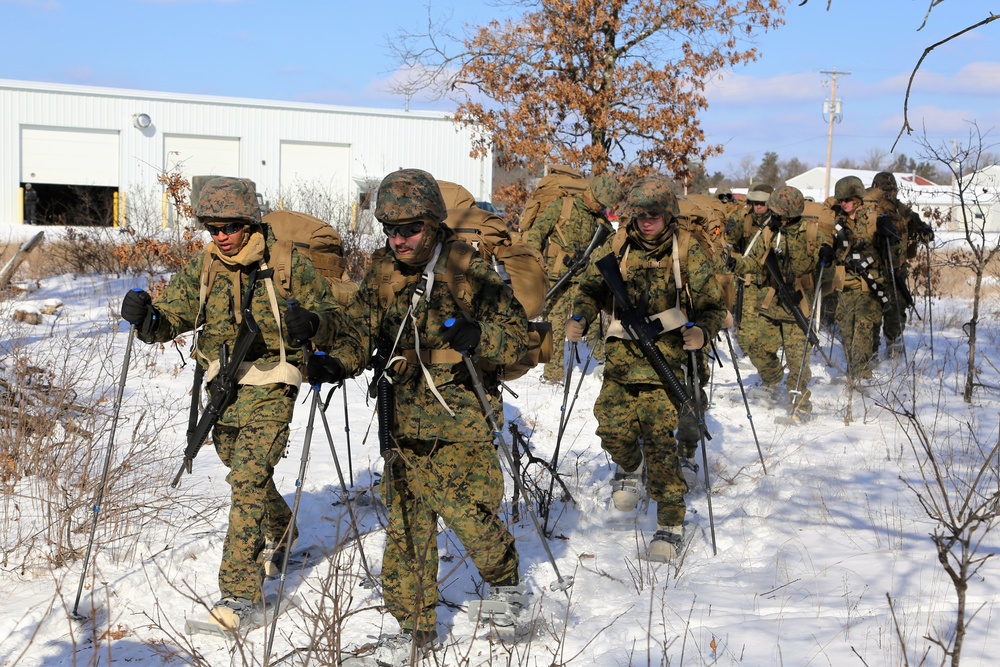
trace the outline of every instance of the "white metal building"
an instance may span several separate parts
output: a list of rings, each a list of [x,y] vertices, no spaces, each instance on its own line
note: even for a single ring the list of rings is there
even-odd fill
[[[38,195],[36,219],[47,224],[81,224],[73,220],[59,219],[50,204],[57,199],[88,198],[107,204],[107,224],[121,224],[137,216],[158,216],[169,225],[175,215],[156,176],[176,172],[188,179],[201,173],[252,178],[269,205],[278,208],[307,193],[322,193],[349,205],[354,213],[371,205],[369,194],[385,174],[400,168],[415,167],[427,170],[438,178],[462,184],[479,199],[489,199],[492,188],[492,155],[471,159],[472,132],[455,124],[447,113],[338,107],[314,104],[203,96],[5,80],[0,80],[0,133],[3,149],[0,159],[0,225],[24,221],[24,186],[29,183]]]

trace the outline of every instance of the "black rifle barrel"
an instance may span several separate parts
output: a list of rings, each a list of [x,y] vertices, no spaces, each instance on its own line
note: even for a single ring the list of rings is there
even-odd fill
[[[800,329],[805,333],[810,343],[814,346],[821,346],[817,335],[812,329],[809,322],[800,309],[794,295],[789,288],[778,265],[776,256],[772,250],[769,250],[764,263],[774,283],[777,296],[781,302],[792,315]]]
[[[567,272],[562,275],[550,288],[545,295],[545,301],[547,301],[553,296],[561,292],[572,279],[586,268],[589,262],[589,259],[593,252],[611,235],[612,231],[609,227],[603,224],[599,224],[591,241],[587,248],[572,261]]]

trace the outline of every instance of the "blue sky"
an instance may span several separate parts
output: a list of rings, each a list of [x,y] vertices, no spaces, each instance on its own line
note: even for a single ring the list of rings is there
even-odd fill
[[[386,43],[400,26],[415,30],[427,22],[427,5],[421,2],[316,0],[0,0],[0,17],[7,33],[0,43],[0,78],[227,96],[401,108],[405,102],[384,89],[394,67]],[[848,157],[861,160],[874,148],[889,152],[901,124],[903,94],[909,74],[924,48],[1000,9],[1000,3],[977,0],[949,0],[935,8],[923,30],[917,32],[931,0],[835,0],[828,12],[825,0],[811,0],[802,8],[795,1],[786,12],[786,25],[757,39],[762,58],[753,64],[728,72],[708,86],[711,107],[701,118],[710,142],[724,144],[725,154],[708,162],[709,169],[735,173],[747,155],[756,162],[766,150],[816,166],[825,162],[828,126],[822,114],[823,101],[829,98],[829,78],[820,72],[834,69],[851,73],[838,79],[837,95],[843,102],[843,118],[834,131],[833,161]],[[988,134],[987,143],[1000,141],[996,129],[1000,122],[1000,58],[992,46],[1000,35],[1000,20],[932,52],[918,74],[910,104],[911,122],[936,145],[967,140],[972,119]],[[430,7],[435,16],[451,15],[449,24],[456,33],[464,23],[485,21],[499,11],[480,0],[441,0]],[[895,150],[916,158],[922,149],[905,137]],[[411,108],[449,108],[417,100],[411,101]]]

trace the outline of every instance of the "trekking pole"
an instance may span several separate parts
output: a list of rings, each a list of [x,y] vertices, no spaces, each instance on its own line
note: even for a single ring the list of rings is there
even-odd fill
[[[510,449],[503,437],[491,404],[474,363],[466,350],[461,353],[471,378],[475,392],[479,399],[493,433],[494,438],[498,441],[500,450],[504,455],[508,464],[511,468],[513,482],[519,493],[527,499],[527,495],[520,479],[519,471],[513,467],[514,463]],[[574,577],[561,575],[556,561],[536,515],[530,504],[526,502],[526,510],[533,524],[548,558],[557,576],[557,581],[550,583],[550,589],[566,591],[573,585]],[[444,323],[445,329],[455,325],[455,318],[448,318]]]
[[[546,504],[542,507],[543,519],[543,530],[547,532],[547,525],[551,507],[555,481],[554,478],[558,470],[558,460],[562,438],[568,416],[567,409],[571,387],[571,381],[577,354],[578,344],[573,340],[570,344],[570,352],[564,375],[564,387],[562,403],[560,409],[560,418],[557,433],[557,438],[550,466],[551,467],[550,482]],[[575,320],[581,316],[574,316]]]
[[[736,374],[738,385],[740,389],[746,411],[746,415],[749,422],[764,474],[767,474],[766,466],[756,431],[747,396],[735,354],[735,351],[730,334],[728,329],[723,329],[728,345]]]
[[[931,359],[934,360],[933,328],[931,287],[932,276],[931,275],[931,252],[930,245],[926,243],[927,265],[927,319],[929,330],[929,338]]]
[[[688,350],[691,367],[691,375],[693,383],[695,409],[697,416],[702,449],[704,472],[704,478],[708,508],[713,552],[713,556],[717,554],[717,549],[711,488],[708,468],[707,445],[705,436],[704,415],[702,408],[701,384],[698,372],[698,350]],[[694,322],[686,322],[685,327],[689,328],[694,326]]]
[[[348,471],[351,489],[354,485],[352,453],[350,431],[350,423],[349,416],[348,399],[346,391],[346,381],[342,386],[345,422],[344,430],[345,434],[348,460]],[[324,424],[326,423],[325,414],[324,415]]]
[[[106,486],[109,472],[109,468],[126,380],[136,330],[136,326],[131,324],[120,375],[114,406],[108,441],[100,484],[92,507],[93,519],[84,559],[76,596],[71,614],[71,618],[78,621],[86,621],[88,617],[81,615],[79,609],[85,578],[96,532],[98,517]]]
[[[366,576],[359,585],[365,588],[378,588],[378,579],[372,575],[365,553],[357,519],[344,478],[341,466],[335,452],[334,441],[330,427],[324,411],[320,410],[320,415],[331,450],[334,454],[333,458],[339,481],[345,500],[344,504],[347,508],[352,527],[354,531],[362,566]],[[314,354],[325,354],[320,351]]]
[[[803,371],[805,366],[808,362],[809,357],[810,343],[808,334],[805,339],[803,353],[797,378],[795,385],[795,389],[789,391],[790,396],[795,399],[795,404],[790,416],[794,417],[799,410],[802,404],[801,398],[804,393],[801,388],[801,383]],[[820,286],[822,282],[822,278],[824,267],[821,263],[820,265],[817,282],[817,286],[810,318],[809,323],[810,330],[815,326],[820,301],[821,291]]]
[[[271,652],[276,633],[278,612],[281,607],[286,581],[287,570],[291,554],[291,531],[295,525],[297,514],[300,504],[304,479],[309,457],[316,412],[321,403],[320,385],[311,385],[313,397],[308,418],[298,474],[295,484],[296,488],[295,495],[287,530],[288,538],[282,561],[278,590],[275,605],[275,610],[265,648],[263,662],[264,667],[268,667]]]

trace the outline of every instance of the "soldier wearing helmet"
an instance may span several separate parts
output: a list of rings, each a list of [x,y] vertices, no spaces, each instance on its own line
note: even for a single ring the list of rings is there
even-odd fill
[[[708,249],[699,236],[677,228],[679,207],[671,180],[658,175],[641,179],[626,195],[620,211],[622,224],[611,245],[632,300],[664,326],[655,343],[676,375],[682,378],[689,361],[689,351],[698,351],[719,332],[727,314]],[[647,550],[647,558],[665,562],[676,558],[681,544],[685,512],[684,494],[687,489],[674,431],[678,424],[679,403],[636,344],[632,342],[619,321],[612,319],[607,335],[606,362],[601,391],[594,407],[602,447],[616,464],[611,500],[616,512],[634,513],[646,483],[657,506],[657,530]],[[591,264],[581,278],[571,317],[566,321],[566,337],[578,342],[613,297],[596,266]]]
[[[795,423],[810,419],[812,407],[808,385],[811,378],[806,347],[808,343],[806,334],[797,323],[791,308],[777,297],[778,284],[764,263],[773,254],[785,283],[798,300],[797,305],[805,317],[811,317],[815,287],[814,274],[822,255],[828,263],[832,261],[833,250],[820,230],[816,218],[803,219],[804,197],[796,187],[782,186],[769,195],[767,204],[770,214],[768,223],[760,235],[735,262],[734,271],[739,275],[745,275],[754,288],[747,295],[744,306],[744,318],[739,331],[739,343],[757,369],[763,386],[751,390],[751,394],[775,406],[786,402],[789,420]],[[779,352],[784,349],[784,366]],[[785,366],[789,373],[785,379]]]
[[[880,234],[878,217],[870,202],[866,202],[864,185],[856,176],[849,176],[836,181],[834,193],[839,210],[836,218],[834,244],[837,260],[833,286],[837,291],[836,319],[848,365],[848,377],[852,380],[864,380],[872,377],[872,369],[875,364],[883,309],[889,303],[885,288],[886,267],[884,254],[878,252],[879,238],[894,226],[883,219]]]
[[[907,310],[913,303],[908,284],[909,263],[916,256],[919,244],[927,244],[934,240],[933,228],[906,204],[898,200],[898,188],[894,175],[889,172],[879,172],[873,179],[871,188],[866,192],[866,201],[875,212],[876,220],[888,220],[894,224],[888,235],[883,234],[878,241],[878,250],[883,256],[885,267],[888,272],[886,296],[890,299],[883,312],[882,328],[888,355],[894,357],[904,351],[902,335],[907,321]]]
[[[155,301],[139,287],[126,293],[120,312],[144,343],[164,343],[198,329],[194,356],[207,381],[210,396],[220,389],[213,379],[219,374],[223,348],[232,354],[240,337],[250,335],[253,341],[242,362],[230,364],[237,387],[234,398],[222,407],[210,435],[216,451],[229,472],[226,479],[231,488],[231,506],[218,579],[221,598],[210,612],[209,621],[229,629],[238,629],[262,608],[261,590],[265,573],[276,574],[287,545],[293,543],[298,530],[291,523],[291,511],[273,481],[274,467],[285,452],[296,396],[301,383],[302,341],[332,325],[337,304],[327,285],[308,258],[291,248],[290,293],[312,316],[303,320],[301,313],[279,307],[273,295],[276,285],[267,269],[277,243],[267,226],[262,224],[255,185],[251,180],[227,177],[195,178],[199,191],[193,202],[197,219],[211,237],[204,250],[174,275]],[[252,319],[259,331],[246,328]],[[192,397],[198,401],[198,387]]]
[[[608,212],[614,209],[622,195],[616,177],[610,174],[600,174],[590,177],[590,187],[581,194],[556,199],[542,210],[531,227],[523,236],[523,241],[543,255],[550,284],[555,284],[567,271],[576,258],[582,256],[600,227],[605,227],[613,233],[612,225],[608,220]],[[562,327],[556,325],[553,329],[553,354],[541,373],[544,382],[560,385],[564,382],[566,349]],[[552,323],[563,322],[570,316],[578,278],[573,278],[565,289],[551,297],[546,304],[544,318]],[[593,355],[600,361],[604,355],[601,327],[595,327],[593,334],[588,339]],[[598,248],[594,256],[600,256],[603,252]]]
[[[338,382],[375,366],[384,467],[381,496],[388,508],[382,578],[386,608],[399,623],[400,633],[386,638],[380,651],[393,645],[431,647],[437,644],[437,523],[439,516],[460,539],[488,587],[496,622],[512,623],[527,603],[514,540],[499,514],[504,484],[492,431],[463,358],[467,354],[498,367],[518,361],[528,350],[528,324],[525,312],[511,290],[492,267],[442,223],[448,214],[438,185],[430,173],[417,169],[404,169],[385,176],[378,190],[375,217],[382,223],[387,245],[384,253],[375,260],[343,317],[345,325],[336,337],[323,341],[330,346],[327,356],[310,358],[309,375],[313,381]],[[500,401],[494,401],[495,414],[502,414]]]

